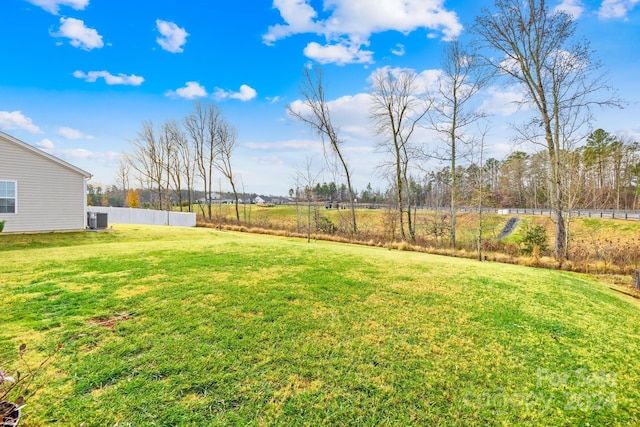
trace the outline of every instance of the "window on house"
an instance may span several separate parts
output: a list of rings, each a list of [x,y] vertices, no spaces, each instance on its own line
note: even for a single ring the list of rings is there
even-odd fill
[[[5,213],[16,213],[16,181],[0,181],[0,214]]]

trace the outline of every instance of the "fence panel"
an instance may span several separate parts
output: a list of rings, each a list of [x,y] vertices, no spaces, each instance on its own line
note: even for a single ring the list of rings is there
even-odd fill
[[[163,211],[144,209],[93,206],[88,206],[88,212],[103,213],[107,213],[109,223],[137,224],[194,227],[196,224],[196,213]]]

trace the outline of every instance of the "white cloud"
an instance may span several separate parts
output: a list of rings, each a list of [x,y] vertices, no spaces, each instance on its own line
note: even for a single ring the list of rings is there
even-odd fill
[[[367,80],[371,85],[377,75],[390,73],[392,76],[397,77],[402,73],[415,74],[415,80],[413,86],[414,91],[413,95],[416,96],[424,94],[429,90],[434,90],[437,86],[438,82],[442,75],[442,71],[433,69],[423,71],[419,73],[413,69],[397,67],[394,68],[387,66],[373,70]]]
[[[157,43],[161,46],[163,50],[173,53],[179,53],[183,52],[183,46],[186,42],[186,39],[189,35],[184,28],[180,28],[174,23],[157,19],[156,22],[157,28],[161,35],[161,36],[156,39]]]
[[[301,33],[318,33],[322,32],[322,25],[313,21],[317,14],[313,7],[307,4],[306,0],[274,0],[273,7],[279,10],[281,16],[286,23],[285,25],[277,24],[269,27],[267,34],[263,35],[263,42],[268,45],[274,44],[277,40],[288,37],[289,35]]]
[[[226,91],[222,89],[217,88],[214,95],[216,99],[220,100],[229,98],[233,99],[237,99],[245,102],[254,99],[257,95],[256,90],[245,84],[242,84],[238,92]]]
[[[523,109],[528,109],[522,103],[524,96],[522,89],[516,86],[513,86],[505,89],[501,89],[497,87],[490,87],[487,91],[488,98],[484,100],[480,108],[483,111],[491,115],[509,116],[514,114]]]
[[[91,159],[96,157],[97,153],[88,150],[83,148],[75,148],[73,149],[67,149],[59,150],[56,155],[70,159],[81,160]]]
[[[359,94],[343,96],[333,100],[327,101],[327,106],[331,115],[332,122],[335,128],[339,131],[340,137],[346,140],[356,138],[363,138],[368,139],[371,135],[371,129],[369,116],[371,105],[371,98],[369,93],[360,93]],[[296,100],[289,105],[290,109],[303,115],[310,115],[310,109],[303,100]]]
[[[93,136],[89,135],[86,135],[80,131],[69,127],[63,127],[65,126],[58,128],[58,134],[63,137],[67,139],[93,139]]]
[[[144,82],[144,78],[133,74],[127,75],[120,73],[117,75],[113,75],[107,71],[89,71],[88,73],[78,70],[73,73],[74,78],[79,78],[91,83],[96,82],[99,78],[103,78],[108,85],[122,85],[139,86]]]
[[[33,124],[32,119],[23,115],[21,111],[15,111],[11,112],[5,111],[0,111],[0,128],[7,130],[23,130],[27,131],[31,133],[43,133],[37,126]]]
[[[584,5],[582,0],[562,0],[562,2],[554,8],[555,13],[559,11],[565,12],[573,17],[573,19],[577,19],[581,17],[585,10]]]
[[[76,10],[84,10],[89,3],[89,0],[26,0],[30,3],[40,7],[45,10],[57,16],[60,6],[68,6]]]
[[[197,82],[189,81],[191,82],[186,82],[186,86],[178,89],[174,91],[167,91],[164,95],[171,97],[178,97],[188,99],[194,99],[208,96],[206,89]]]
[[[103,152],[95,152],[81,147],[71,148],[59,148],[54,142],[47,138],[46,138],[34,144],[42,150],[57,157],[70,161],[78,161],[87,160],[96,161],[100,163],[108,163],[120,158],[121,153],[111,151]]]
[[[53,36],[60,37],[65,37],[70,39],[70,44],[75,47],[80,48],[87,51],[96,48],[102,48],[104,45],[102,38],[95,29],[86,27],[83,21],[75,18],[66,18],[62,17],[60,20],[61,27],[57,33],[52,33]]]
[[[37,146],[44,151],[45,151],[51,154],[55,148],[55,146],[53,142],[49,139],[46,138],[41,141],[36,143],[36,147]]]
[[[334,44],[328,44],[323,46],[315,42],[310,42],[305,48],[303,53],[309,58],[313,59],[322,64],[333,63],[340,65],[351,63],[372,63],[373,51],[360,50],[360,46],[348,46],[342,43]]]
[[[405,52],[405,46],[402,44],[399,43],[395,45],[397,46],[391,50],[391,53],[397,56],[404,56]]]
[[[598,16],[603,19],[616,18],[626,18],[627,14],[640,3],[640,0],[604,0],[598,12]]]
[[[370,0],[325,0],[323,12],[325,16],[319,18],[319,12],[313,8],[308,0],[274,0],[274,8],[278,9],[285,24],[271,25],[263,38],[264,44],[271,45],[281,39],[297,34],[309,33],[323,36],[326,40],[326,46],[311,42],[304,51],[307,56],[327,62],[345,63],[352,62],[371,62],[373,52],[362,51],[362,47],[369,45],[369,39],[372,34],[388,31],[396,31],[407,34],[419,28],[423,28],[440,33],[444,40],[453,40],[462,32],[462,26],[455,12],[445,9],[442,0],[378,0],[373,8]]]
[[[303,152],[314,151],[319,153],[322,152],[322,147],[319,140],[299,140],[289,140],[273,142],[248,142],[243,145],[255,151],[292,152]]]

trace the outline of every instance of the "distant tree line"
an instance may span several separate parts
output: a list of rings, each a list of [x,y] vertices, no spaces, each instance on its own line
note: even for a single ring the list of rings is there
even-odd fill
[[[603,209],[640,210],[640,144],[623,136],[616,136],[598,128],[587,137],[586,144],[564,154],[565,158],[570,160],[566,166],[570,174],[567,190],[572,209]],[[552,196],[548,178],[550,172],[548,158],[545,152],[530,153],[515,151],[502,160],[490,158],[483,162],[482,166],[474,162],[457,166],[455,180],[457,189],[454,200],[455,205],[466,207],[476,207],[478,194],[481,190],[485,195],[483,206],[493,208],[523,208],[548,209],[552,207]],[[452,198],[451,167],[447,165],[441,168],[423,172],[421,181],[410,176],[406,186],[413,205],[423,208],[450,208]],[[358,203],[387,205],[396,203],[397,192],[394,187],[374,190],[369,183],[366,188],[355,193]],[[315,200],[348,202],[346,183],[322,182],[315,185],[312,192]]]
[[[98,182],[93,183],[89,183],[87,187],[87,204],[90,206],[100,206],[123,207],[154,209],[158,208],[158,197],[156,189],[142,188],[130,188],[124,193],[121,187],[114,185],[103,185]],[[189,195],[187,190],[183,188],[181,202],[174,191],[164,201],[170,205],[172,210],[181,210],[186,211],[193,210],[194,206],[199,206],[206,211],[208,203],[205,193],[201,190],[197,190],[191,191]],[[216,205],[220,203],[227,204],[235,204],[235,197],[233,193],[224,191],[221,193],[215,192],[210,201],[212,205]],[[238,193],[238,197],[239,203],[254,203],[259,194],[253,193]],[[127,194],[124,198],[122,194]]]
[[[610,209],[631,210],[640,209],[640,144],[610,134],[600,128],[589,135],[585,145],[563,153],[563,158],[567,159],[565,166],[567,171],[566,190],[567,206],[572,209]],[[548,179],[550,171],[548,157],[544,151],[531,154],[521,151],[515,151],[502,161],[490,158],[481,166],[474,163],[456,168],[456,179],[458,183],[457,203],[463,206],[473,206],[478,191],[483,190],[486,196],[484,206],[498,208],[504,207],[521,208],[553,208],[552,188]],[[447,206],[451,193],[451,168],[446,167],[426,173],[425,192],[429,206]],[[481,174],[483,178],[479,189],[477,177]]]

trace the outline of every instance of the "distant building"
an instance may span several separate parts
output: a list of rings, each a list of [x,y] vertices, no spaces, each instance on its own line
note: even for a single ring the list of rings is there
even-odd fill
[[[219,193],[212,192],[211,194],[210,192],[208,197],[204,196],[197,200],[197,202],[203,204],[207,204],[210,202],[214,204],[219,203],[221,199],[221,197]]]
[[[270,197],[265,196],[256,196],[253,201],[256,204],[269,204],[272,202]]]
[[[5,220],[4,232],[30,232],[82,230],[86,228],[87,218],[87,180],[91,178],[91,174],[60,159],[7,134],[0,131],[0,221]]]

